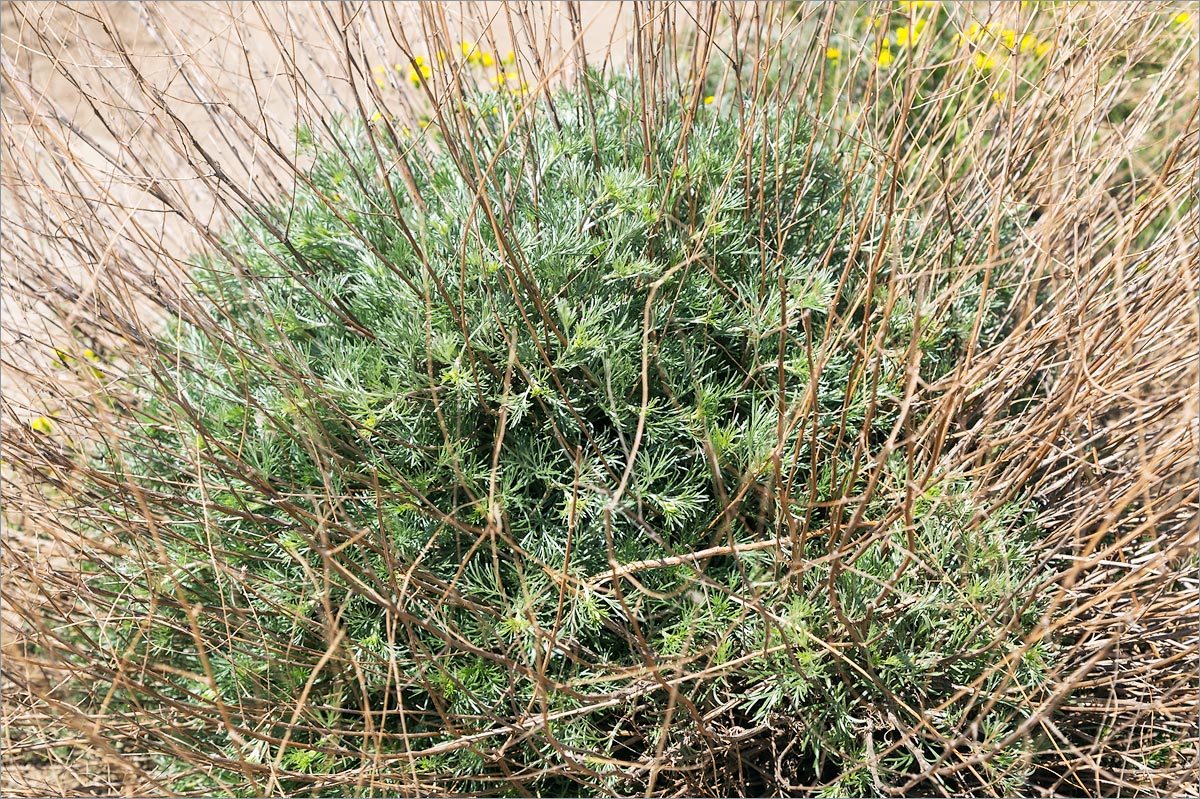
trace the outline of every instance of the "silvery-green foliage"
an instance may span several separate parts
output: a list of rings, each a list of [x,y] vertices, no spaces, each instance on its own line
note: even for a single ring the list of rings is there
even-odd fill
[[[396,768],[452,791],[505,792],[515,771],[527,789],[562,794],[639,790],[645,773],[613,764],[654,752],[670,703],[650,671],[666,679],[707,672],[680,685],[705,711],[736,698],[731,714],[746,724],[802,725],[790,763],[796,780],[865,786],[860,721],[896,696],[908,707],[936,707],[1003,657],[1009,597],[1028,571],[1028,524],[1014,515],[971,528],[966,500],[930,501],[913,537],[885,531],[834,578],[819,535],[796,555],[820,564],[796,574],[788,547],[691,562],[675,557],[719,544],[756,542],[785,533],[789,514],[822,523],[832,501],[863,489],[845,479],[854,448],[870,450],[892,430],[905,364],[888,358],[868,381],[857,330],[879,324],[864,307],[870,256],[850,246],[862,218],[861,188],[795,111],[742,120],[715,107],[660,109],[647,141],[634,81],[595,78],[523,112],[513,100],[477,99],[470,153],[427,132],[423,143],[346,120],[327,133],[301,131],[314,166],[287,201],[248,218],[194,273],[204,317],[173,321],[120,464],[146,492],[109,499],[116,512],[147,500],[161,518],[157,533],[171,566],[144,561],[147,592],[203,605],[193,619],[169,600],[154,609],[175,622],[141,635],[131,621],[111,649],[175,669],[145,678],[160,698],[208,709],[214,701],[262,737],[251,749],[217,724],[204,744],[232,759],[272,763],[288,733],[281,764],[295,774],[337,773],[371,760],[362,732],[383,731],[381,752],[394,757],[493,730],[480,744],[424,753]],[[952,367],[964,326],[958,318],[925,328],[926,378]],[[683,762],[696,754],[695,719],[675,707],[666,748]],[[629,579],[601,579],[614,564],[674,557]],[[904,347],[913,323],[900,312],[886,331],[889,345]],[[525,736],[505,729],[541,714],[562,718]],[[1015,669],[1024,690],[1037,690],[1038,662]],[[420,200],[414,201],[392,161],[405,156]],[[877,608],[880,586],[897,575],[889,606]],[[908,766],[897,760],[883,778],[899,785]],[[831,601],[864,628],[847,631]],[[649,681],[624,704],[604,701]],[[785,503],[777,494],[780,478],[796,488]],[[197,676],[212,668],[217,690]]]

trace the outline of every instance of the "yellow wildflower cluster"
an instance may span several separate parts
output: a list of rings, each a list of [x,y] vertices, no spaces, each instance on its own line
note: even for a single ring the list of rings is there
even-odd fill
[[[413,61],[413,65],[410,69],[407,77],[409,82],[415,86],[420,85],[421,81],[429,79],[432,75],[432,68],[426,63],[426,59],[422,56],[416,56]]]
[[[464,40],[461,44],[461,51],[468,64],[489,67],[495,65],[495,59],[493,55]]]
[[[927,0],[905,0],[897,4],[910,18],[908,24],[898,27],[886,38],[882,40],[877,58],[877,62],[880,67],[887,68],[894,62],[896,57],[892,51],[892,42],[899,48],[911,48],[917,45],[928,25],[928,19],[920,18],[922,9],[937,9],[937,3]],[[877,27],[881,26],[882,20],[875,18],[872,23]],[[841,55],[839,50],[836,56],[827,54],[833,61]]]
[[[499,88],[506,87],[511,93],[518,94],[524,93],[527,89],[526,85],[520,82],[516,72],[511,68],[516,66],[516,57],[514,52],[510,51],[501,59],[469,42],[463,41],[460,45],[463,60],[468,65],[485,68],[503,67],[507,69],[491,77],[491,83]],[[431,78],[434,72],[434,66],[427,57],[419,55],[414,57],[407,69],[407,79],[410,84],[417,86]],[[382,65],[374,67],[375,81],[380,88],[384,88],[387,82],[388,67]],[[436,55],[437,64],[442,65],[448,60],[445,51],[438,51]],[[396,64],[391,68],[399,74],[406,68],[400,64]]]
[[[1053,47],[1052,43],[1042,41],[1030,34],[1021,34],[1017,31],[990,24],[985,25],[973,24],[957,36],[959,43],[975,45],[990,43],[998,44],[1012,54],[1033,54],[1038,57],[1046,56]]]
[[[897,45],[902,48],[915,45],[921,29],[916,27],[911,33],[908,27],[901,27],[896,32]],[[887,68],[895,61],[895,56],[892,52],[890,38],[884,38],[880,44],[880,50],[877,56],[877,62],[880,67]]]
[[[887,68],[894,62],[895,58],[890,49],[890,40],[884,39],[881,44],[881,48],[877,58],[878,63],[880,67]]]
[[[898,27],[895,33],[897,45],[901,47],[911,46],[915,46],[927,23],[925,19],[915,21],[911,27],[907,26]]]
[[[87,367],[88,372],[96,377],[103,377],[104,373],[96,365],[102,362],[100,357],[91,348],[82,350],[83,359],[88,362]],[[55,348],[54,353],[61,366],[69,368],[74,368],[74,362],[78,359],[63,350]]]
[[[375,111],[370,118],[370,124],[375,125],[379,125],[386,121],[393,124],[400,122],[400,117],[395,115],[386,115],[379,111]],[[402,125],[394,129],[396,133],[403,137],[407,137],[411,135],[411,129],[406,125]],[[342,201],[341,194],[334,194],[332,198],[336,201]]]
[[[498,72],[489,79],[491,84],[499,90],[506,89],[513,95],[522,95],[528,92],[528,84],[520,80],[520,76],[518,72],[512,70],[508,70],[503,72]]]

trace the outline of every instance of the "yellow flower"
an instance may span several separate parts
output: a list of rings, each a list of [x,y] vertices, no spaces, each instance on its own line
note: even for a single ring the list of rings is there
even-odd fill
[[[900,0],[899,5],[901,9],[910,14],[914,11],[921,8],[929,8],[933,7],[937,4],[931,0]]]
[[[489,79],[492,85],[498,88],[502,87],[506,82],[519,80],[519,74],[513,70],[491,76]]]
[[[1021,53],[1026,53],[1032,51],[1036,51],[1039,43],[1037,39],[1034,36],[1026,34],[1021,37],[1019,49]]]
[[[966,31],[959,34],[956,38],[959,43],[970,43],[976,41],[980,36],[981,32],[981,27],[977,24],[972,24]]]
[[[429,66],[418,64],[409,71],[408,78],[409,82],[416,86],[420,84],[423,79],[430,79],[432,72]]]
[[[502,63],[506,65],[510,65],[515,64],[516,60],[515,52],[511,50],[506,53]]]
[[[901,27],[896,30],[896,37],[898,46],[915,46],[916,43],[926,25],[925,19],[916,21],[911,30],[906,26]]]
[[[54,353],[60,366],[70,368],[73,362],[78,360],[75,357],[60,349],[55,348]],[[82,354],[84,359],[93,363],[101,363],[102,359],[92,349],[85,349]],[[103,377],[103,372],[94,366],[89,364],[88,371],[96,377]]]
[[[1035,49],[1035,56],[1040,57],[1045,56],[1053,48],[1052,44],[1047,42],[1037,45]]]
[[[49,419],[45,416],[39,416],[30,423],[30,428],[35,431],[44,435],[49,435],[52,433],[53,427]]]
[[[979,70],[989,70],[995,68],[995,59],[988,55],[983,53],[977,53],[974,58],[974,65]]]
[[[1016,42],[1016,30],[1006,29],[1001,32],[1001,39],[1004,44],[1004,46],[1011,50],[1015,48]]]
[[[826,51],[826,58],[834,61],[839,60],[841,56],[841,50],[836,47],[828,47]]]
[[[83,354],[84,358],[93,363],[97,363],[102,362],[100,358],[92,349],[84,349]],[[104,376],[104,373],[99,369],[92,365],[88,365],[88,370],[93,376],[98,378]]]
[[[1178,26],[1186,26],[1191,22],[1192,16],[1189,12],[1183,11],[1173,17],[1173,23]]]
[[[485,52],[480,52],[478,60],[481,66],[490,67],[495,65],[495,60],[492,54]]]
[[[880,52],[878,56],[878,63],[880,67],[887,68],[894,62],[894,57],[888,48],[884,47]]]
[[[480,52],[475,46],[468,42],[464,41],[461,44],[461,50],[468,63],[473,64],[478,63],[481,57]]]
[[[715,100],[715,95],[710,95],[705,97],[703,101],[705,105],[711,105]]]
[[[991,95],[993,101],[998,102],[1002,102],[1006,97],[1006,92],[999,90],[994,90]]]

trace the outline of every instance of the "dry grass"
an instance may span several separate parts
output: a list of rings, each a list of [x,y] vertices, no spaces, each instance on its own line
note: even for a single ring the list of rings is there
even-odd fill
[[[78,452],[122,434],[120,375],[146,358],[163,317],[194,308],[187,290],[188,259],[252,204],[286,196],[307,165],[296,160],[293,128],[341,113],[413,126],[432,108],[448,142],[470,146],[469,122],[454,110],[462,86],[443,70],[418,90],[374,83],[372,69],[484,36],[491,51],[516,50],[532,97],[577,75],[582,61],[637,64],[650,96],[696,93],[714,71],[748,108],[821,94],[808,105],[821,136],[905,178],[876,184],[871,209],[927,231],[918,257],[895,266],[892,279],[917,286],[957,243],[970,255],[962,275],[994,274],[1018,282],[1004,339],[976,350],[937,386],[907,386],[912,415],[873,458],[898,453],[926,474],[946,468],[980,485],[981,508],[1032,496],[1045,534],[1039,575],[1021,591],[1050,601],[1041,626],[1014,659],[1047,635],[1068,647],[1023,730],[1042,753],[1033,783],[1047,795],[1163,795],[1196,792],[1200,682],[1197,466],[1200,225],[1196,23],[1176,25],[1177,7],[1158,3],[1056,4],[1039,18],[1055,48],[1038,76],[980,72],[967,54],[943,63],[934,48],[913,51],[903,65],[879,71],[866,15],[902,14],[894,4],[867,7],[636,3],[608,15],[579,4],[328,4],[28,4],[5,7],[3,53],[3,294],[4,623],[4,789],[7,795],[167,792],[156,756],[174,755],[202,774],[216,761],[189,749],[191,737],[229,722],[215,705],[206,717],[182,718],[168,706],[107,716],[108,697],[90,695],[89,683],[111,684],[142,665],[97,656],[62,631],[105,627],[120,605],[89,590],[84,564],[133,557],[123,546],[78,535],[86,501]],[[647,760],[630,766],[656,794],[736,791],[738,761],[770,762],[787,729],[738,730],[717,713],[709,730],[729,759],[696,765]],[[980,765],[948,744],[946,757],[914,773],[908,792],[946,793]],[[438,787],[415,776],[402,789],[364,755],[359,768],[313,785],[431,795]],[[831,557],[848,557],[864,540],[865,497],[848,497],[831,535]],[[1020,30],[1030,17],[1016,5],[954,5],[954,14]],[[244,766],[246,785],[275,786],[277,762]],[[896,498],[895,519],[908,515],[924,483]],[[919,77],[943,71],[933,90],[916,92]],[[1000,242],[1001,223],[1016,219],[1016,241]],[[52,436],[29,428],[40,415],[53,419]],[[879,746],[881,759],[911,743],[903,738]],[[783,783],[765,789],[785,794],[814,788]],[[99,367],[87,367],[85,348],[100,354]],[[515,721],[498,717],[491,736]],[[954,298],[930,297],[931,310]],[[62,368],[56,349],[78,368]]]

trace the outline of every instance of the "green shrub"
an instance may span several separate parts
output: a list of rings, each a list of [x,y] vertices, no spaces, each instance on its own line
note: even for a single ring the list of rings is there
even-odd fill
[[[420,141],[346,121],[300,136],[313,165],[291,198],[252,215],[196,268],[195,307],[180,313],[132,393],[140,398],[122,443],[103,455],[104,530],[138,553],[93,578],[122,611],[94,646],[123,662],[147,664],[116,685],[114,707],[166,702],[197,719],[188,751],[217,765],[208,788],[250,793],[270,787],[264,766],[279,765],[282,789],[340,795],[388,784],[454,792],[643,793],[649,785],[770,794],[817,782],[833,792],[899,785],[945,754],[982,751],[1013,730],[1054,653],[1044,644],[1012,657],[1042,609],[1021,602],[1036,530],[1015,506],[979,522],[969,486],[946,483],[918,500],[909,526],[894,511],[912,475],[903,457],[868,468],[899,420],[910,338],[919,334],[922,377],[930,382],[954,366],[980,306],[978,283],[967,282],[950,312],[916,322],[912,298],[890,276],[881,220],[868,213],[865,179],[847,179],[836,154],[792,111],[743,120],[701,103],[659,109],[655,129],[645,130],[635,82],[589,78],[587,85],[524,109],[517,98],[480,94],[467,107],[471,144],[431,127]],[[740,754],[763,772],[720,775],[720,752],[741,751],[737,727],[769,745]],[[971,780],[1008,788],[1024,764],[1019,742],[1004,749],[1014,771],[975,769]],[[868,522],[849,526],[846,497],[862,497]],[[882,758],[872,777],[866,740]]]

